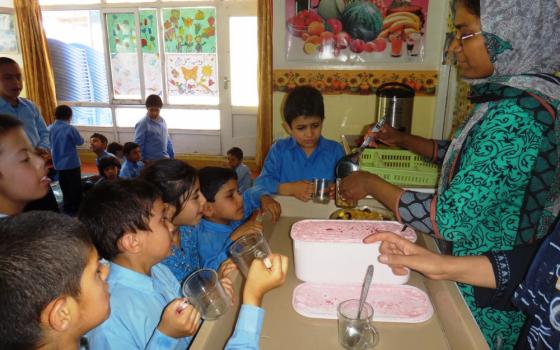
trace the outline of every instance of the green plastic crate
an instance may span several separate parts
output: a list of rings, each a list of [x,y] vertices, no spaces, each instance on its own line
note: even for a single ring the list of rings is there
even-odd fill
[[[400,187],[437,187],[439,165],[428,162],[422,157],[407,150],[383,149],[365,149],[360,158],[360,169],[377,175],[389,182]]]

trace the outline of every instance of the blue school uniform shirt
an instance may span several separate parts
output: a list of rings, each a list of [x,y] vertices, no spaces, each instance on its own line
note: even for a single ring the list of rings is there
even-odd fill
[[[125,160],[121,168],[119,175],[119,177],[124,178],[135,178],[139,176],[141,171],[144,167],[144,163],[141,161],[135,162],[131,162],[127,160]]]
[[[7,101],[0,96],[0,114],[4,114],[12,116],[21,121],[26,134],[34,148],[41,147],[39,148],[49,149],[49,132],[45,123],[38,109],[32,101],[24,98],[18,98],[18,104],[15,108]]]
[[[135,141],[140,147],[143,159],[148,160],[157,160],[165,158],[174,158],[174,151],[165,120],[161,116],[154,120],[147,116],[146,116],[135,125]]]
[[[117,158],[116,157],[114,154],[110,153],[105,150],[104,149],[103,153],[96,158],[96,165],[99,165],[99,161],[104,158],[111,157]]]
[[[269,193],[277,193],[279,184],[304,180],[311,180],[315,178],[324,178],[331,181],[335,179],[335,167],[337,162],[345,155],[342,146],[336,142],[325,138],[321,136],[315,149],[309,157],[305,153],[302,149],[292,137],[276,141],[272,146],[265,160],[263,169],[260,175],[255,181],[255,185],[263,186]]]
[[[229,224],[220,224],[209,221],[203,218],[199,224],[195,226],[184,226],[184,231],[195,237],[191,238],[197,243],[197,250],[200,261],[200,265],[205,268],[218,269],[221,263],[228,258],[228,249],[232,241],[229,237],[233,231],[247,220],[255,210],[260,207],[260,196],[269,194],[264,188],[253,186],[243,194],[244,216],[242,220],[230,222]],[[178,279],[186,277],[183,274],[177,275]]]
[[[191,337],[176,339],[163,334],[157,329],[163,310],[173,299],[181,297],[179,284],[168,268],[161,264],[154,265],[151,270],[151,276],[144,275],[123,267],[117,264],[111,263],[109,275],[107,281],[109,287],[111,312],[109,318],[86,335],[91,350],[101,350],[144,349],[148,350],[165,349],[186,349],[190,343]],[[264,310],[255,306],[243,305],[240,312],[233,335],[229,340],[225,349],[257,349],[264,316]]]
[[[236,167],[235,171],[237,175],[238,191],[243,194],[246,190],[252,186],[253,182],[251,175],[251,171],[250,170],[245,164],[241,163],[240,165]]]
[[[53,124],[49,126],[49,138],[54,167],[57,170],[66,170],[80,167],[80,161],[76,147],[81,145],[85,142],[83,138],[75,127],[68,122],[61,120],[56,120]]]
[[[193,272],[204,267],[201,265],[198,250],[198,235],[192,234],[190,226],[179,226],[178,230],[180,241],[179,247],[173,245],[170,256],[163,260],[162,263],[166,265],[170,269],[177,279],[177,280],[181,282]]]

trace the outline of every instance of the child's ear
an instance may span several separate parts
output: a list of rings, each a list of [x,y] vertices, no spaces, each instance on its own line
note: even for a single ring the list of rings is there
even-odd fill
[[[292,130],[289,124],[285,122],[282,122],[282,126],[286,132],[290,135],[292,134]]]
[[[202,211],[203,216],[208,217],[212,217],[213,213],[214,213],[214,209],[212,203],[208,202],[204,205],[204,207]]]
[[[63,332],[67,330],[70,326],[72,321],[72,312],[70,302],[70,298],[66,296],[61,296],[48,304],[41,313],[40,319],[42,325],[48,328],[58,332]]]
[[[141,246],[140,237],[139,238],[140,233],[125,233],[117,242],[117,246],[120,252],[125,252],[136,253],[140,251]]]

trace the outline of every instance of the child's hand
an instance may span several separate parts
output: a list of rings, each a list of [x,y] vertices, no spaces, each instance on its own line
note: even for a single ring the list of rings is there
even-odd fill
[[[282,285],[285,281],[288,268],[288,258],[285,256],[277,254],[271,254],[269,258],[272,264],[271,268],[267,269],[264,263],[261,259],[254,259],[249,270],[243,294],[243,303],[260,307],[264,295],[269,291]]]
[[[335,199],[336,195],[336,184],[334,181],[329,187],[328,189],[329,199]]]
[[[290,183],[291,187],[291,195],[300,200],[305,202],[309,201],[312,197],[314,186],[313,187],[313,182],[305,180],[304,180],[302,181],[301,181]]]
[[[233,232],[230,236],[230,239],[234,241],[239,238],[245,235],[253,233],[258,233],[262,232],[263,228],[262,223],[249,220],[240,226],[235,230]]]
[[[220,279],[220,282],[226,293],[230,299],[232,301],[231,302],[232,307],[235,301],[235,300],[233,292],[234,292],[233,286],[233,282],[227,277],[225,277]]]
[[[281,207],[280,203],[279,203],[269,196],[267,195],[266,195],[261,197],[261,209],[263,214],[267,212],[271,213],[271,219],[273,223],[276,223],[281,214]]]
[[[165,308],[158,326],[159,331],[168,336],[174,338],[181,338],[194,335],[200,324],[200,314],[193,306],[189,304],[185,306],[185,299],[176,299],[169,303]]]
[[[220,279],[226,277],[232,272],[236,270],[237,270],[237,265],[229,258],[220,264],[218,271],[218,275]]]

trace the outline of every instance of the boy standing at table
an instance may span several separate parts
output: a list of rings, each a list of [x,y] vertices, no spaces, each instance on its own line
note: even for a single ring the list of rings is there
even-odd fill
[[[323,99],[321,93],[315,88],[308,86],[300,86],[291,91],[286,98],[283,110],[284,121],[283,125],[290,137],[276,141],[272,146],[265,160],[262,172],[255,182],[255,186],[262,186],[270,193],[293,196],[303,201],[308,201],[313,195],[313,178],[324,178],[331,181],[335,179],[335,167],[337,163],[344,155],[343,147],[338,143],[321,136],[323,122],[325,117]]]

